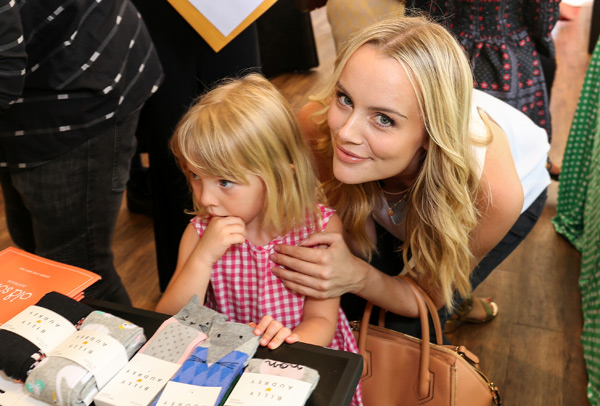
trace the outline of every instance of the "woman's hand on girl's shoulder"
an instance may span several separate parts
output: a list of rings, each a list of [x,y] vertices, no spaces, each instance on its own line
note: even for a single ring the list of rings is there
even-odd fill
[[[280,322],[276,320],[271,316],[268,315],[263,317],[259,323],[249,323],[249,326],[254,327],[254,335],[261,336],[259,343],[262,346],[266,346],[270,349],[276,349],[284,342],[292,344],[300,340],[299,339],[298,335],[292,333],[291,329],[286,327]]]
[[[313,234],[303,242],[302,246],[280,245],[275,247],[276,253],[271,256],[271,260],[281,266],[272,268],[272,272],[281,279],[286,287],[302,295],[322,299],[338,297],[345,293],[351,292],[355,293],[361,290],[363,285],[366,281],[367,275],[364,271],[365,267],[361,266],[362,261],[351,253],[341,234],[336,232],[330,233],[326,232]],[[325,246],[326,248],[314,249],[315,246]]]

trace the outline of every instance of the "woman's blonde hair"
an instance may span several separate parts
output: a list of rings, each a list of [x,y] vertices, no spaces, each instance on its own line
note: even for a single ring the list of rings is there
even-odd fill
[[[472,143],[468,131],[473,80],[469,64],[460,46],[450,33],[441,26],[422,16],[388,18],[372,25],[355,34],[345,45],[336,59],[333,77],[323,92],[313,98],[325,107],[314,115],[319,117],[324,136],[318,143],[319,152],[330,158],[332,154],[331,140],[325,119],[336,85],[349,58],[361,47],[368,44],[383,56],[395,59],[408,75],[416,95],[429,139],[428,148],[422,162],[422,168],[411,188],[406,204],[406,239],[401,248],[406,265],[411,254],[411,266],[407,266],[409,274],[440,292],[448,306],[452,305],[453,291],[455,287],[463,297],[470,292],[469,277],[472,257],[469,247],[469,237],[478,220],[475,200],[479,190],[477,166],[472,157]],[[333,179],[323,185],[329,202],[338,211],[346,228],[346,232],[359,246],[364,257],[368,259],[375,248],[365,232],[366,219],[372,213],[376,201],[381,195],[376,181],[355,185],[347,185]]]
[[[259,74],[253,73],[241,78],[225,80],[198,100],[181,119],[170,142],[170,147],[189,182],[192,175],[191,170],[197,173],[220,177],[236,183],[247,184],[246,175],[253,174],[260,178],[265,185],[264,228],[279,233],[287,232],[295,226],[304,224],[307,214],[314,217],[318,215],[316,191],[318,184],[311,155],[298,123],[297,118],[286,99],[269,81]],[[194,214],[199,215],[206,213],[194,199]]]

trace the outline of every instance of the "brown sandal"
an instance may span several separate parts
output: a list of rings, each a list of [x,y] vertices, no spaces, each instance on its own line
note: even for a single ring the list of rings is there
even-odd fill
[[[479,324],[487,323],[495,318],[498,313],[498,307],[496,303],[491,300],[491,298],[476,298],[481,304],[487,316],[483,319],[468,317],[474,306],[474,298],[471,297],[464,300],[460,305],[456,307],[453,318],[447,320],[444,332],[446,334],[454,332],[457,328],[466,323]]]

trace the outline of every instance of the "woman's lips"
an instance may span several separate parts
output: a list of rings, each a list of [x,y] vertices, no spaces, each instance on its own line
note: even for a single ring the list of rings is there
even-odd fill
[[[362,157],[351,152],[343,148],[344,147],[337,146],[336,149],[336,154],[339,160],[346,163],[351,163],[351,164],[363,162],[369,158]]]

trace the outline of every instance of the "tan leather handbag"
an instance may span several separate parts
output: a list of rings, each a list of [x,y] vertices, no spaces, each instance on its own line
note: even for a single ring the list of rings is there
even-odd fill
[[[422,337],[429,337],[428,308],[434,323],[437,345],[379,326],[370,325],[369,321],[373,305],[368,302],[358,332],[354,331],[360,353],[364,359],[363,375],[361,379],[364,406],[390,406],[394,405],[411,406],[480,406],[501,405],[499,390],[478,368],[479,359],[464,347],[442,345],[442,331],[438,315],[432,300],[410,277],[399,277],[411,287],[417,301],[422,328]]]

